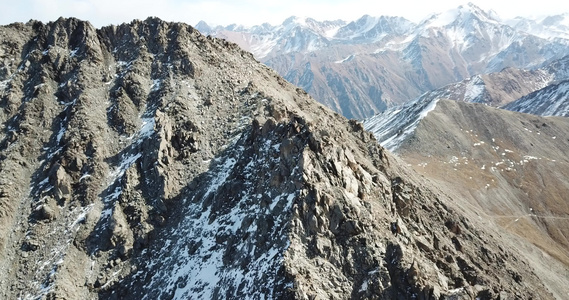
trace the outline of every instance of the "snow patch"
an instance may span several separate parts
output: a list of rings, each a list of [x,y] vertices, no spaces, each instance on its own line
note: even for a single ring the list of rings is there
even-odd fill
[[[151,87],[150,91],[152,92],[157,91],[160,89],[162,82],[162,80],[160,79],[154,79],[152,84]]]
[[[0,90],[6,90],[8,86],[9,82],[10,83],[12,79],[7,79],[9,80],[0,81]]]
[[[420,97],[401,108],[391,109],[386,111],[371,118],[364,120],[363,123],[365,129],[372,132],[382,146],[393,152],[414,132],[421,120],[427,116],[430,112],[436,108],[439,98],[427,100]]]
[[[83,174],[79,179],[79,183],[80,182],[87,178],[91,177],[92,176],[88,173]]]
[[[353,54],[341,60],[336,61],[333,63],[340,64],[346,62],[352,61],[355,58],[356,54]]]
[[[139,159],[142,155],[140,152],[135,154],[130,154],[122,159],[118,167],[114,170],[110,172],[110,177],[114,182],[114,179],[118,178],[123,176],[126,170]]]
[[[77,48],[75,49],[70,51],[70,57],[74,57],[76,56],[78,51],[79,51],[79,48]]]
[[[139,138],[142,139],[149,137],[154,133],[155,124],[155,120],[154,117],[148,117],[146,118],[142,118],[142,125],[138,135]]]
[[[485,89],[485,85],[481,77],[479,76],[475,76],[468,82],[465,89],[464,100],[464,101],[471,102],[475,102],[476,99],[480,96],[481,96]]]

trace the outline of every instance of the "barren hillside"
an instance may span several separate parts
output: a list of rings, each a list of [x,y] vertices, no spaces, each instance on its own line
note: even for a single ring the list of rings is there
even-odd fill
[[[501,110],[482,105],[440,99],[433,109],[418,124],[415,130],[401,143],[396,152],[419,173],[430,179],[453,198],[455,203],[465,211],[489,225],[499,225],[502,231],[514,233],[537,248],[515,245],[525,251],[530,262],[540,276],[559,286],[558,297],[563,298],[568,291],[564,283],[556,281],[557,274],[566,274],[569,264],[569,204],[567,196],[569,192],[569,161],[566,154],[569,146],[569,119],[558,117],[544,117]],[[551,268],[551,259],[559,261],[558,268]]]

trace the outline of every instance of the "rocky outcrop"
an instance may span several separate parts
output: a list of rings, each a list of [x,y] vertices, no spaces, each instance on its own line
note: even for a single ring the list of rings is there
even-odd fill
[[[0,277],[0,298],[129,299],[202,298],[355,299],[460,298],[553,297],[515,250],[506,248],[490,228],[452,207],[452,199],[430,186],[382,148],[358,122],[347,120],[325,108],[233,44],[201,35],[188,25],[151,19],[95,30],[89,23],[74,19],[61,19],[47,24],[32,22],[1,27],[1,130],[0,227],[2,234],[0,264],[5,273]]]

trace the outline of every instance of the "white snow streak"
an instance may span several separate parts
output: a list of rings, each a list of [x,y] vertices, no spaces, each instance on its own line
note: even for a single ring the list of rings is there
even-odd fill
[[[184,218],[179,227],[171,232],[168,237],[170,242],[163,246],[159,261],[149,263],[151,267],[161,265],[149,284],[149,288],[175,292],[173,299],[196,299],[211,298],[216,289],[221,296],[229,293],[242,299],[259,299],[263,296],[258,293],[258,283],[262,281],[268,283],[273,280],[288,245],[287,236],[285,230],[288,219],[284,213],[274,214],[274,211],[290,212],[296,193],[279,192],[273,196],[274,191],[263,194],[259,193],[256,186],[258,173],[268,172],[272,165],[278,165],[279,158],[270,154],[279,152],[280,143],[267,140],[261,146],[259,159],[251,159],[246,166],[239,166],[238,161],[242,161],[245,149],[235,146],[232,154],[214,161],[214,166],[207,181],[207,190],[202,194],[197,194],[186,200]],[[223,207],[216,207],[213,211],[211,202],[217,200],[227,184],[231,184],[235,173],[240,173],[239,185],[242,189],[237,198],[225,199]],[[227,237],[245,234],[249,236],[233,246],[232,259],[227,262]],[[260,249],[257,239],[266,234],[267,228],[271,237]],[[264,218],[271,218],[275,224],[268,228],[260,227]],[[236,262],[244,258],[248,260],[246,269]],[[292,173],[299,172],[295,168]],[[144,299],[151,299],[147,295]]]
[[[421,101],[422,97],[399,109],[393,109],[363,121],[364,129],[371,131],[375,136],[382,146],[393,152],[398,148],[403,141],[413,133],[421,120],[428,115],[428,113],[435,109],[439,99],[427,101]]]

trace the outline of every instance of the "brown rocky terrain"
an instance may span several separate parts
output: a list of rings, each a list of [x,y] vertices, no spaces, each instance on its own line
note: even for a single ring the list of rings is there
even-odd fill
[[[483,82],[484,88],[479,99],[475,99],[477,103],[484,103],[496,107],[500,107],[505,105],[544,87],[552,82],[555,77],[555,70],[550,71],[542,69],[534,70],[527,70],[512,68],[507,68],[497,72],[479,76]],[[474,99],[464,99],[470,102]]]
[[[567,201],[569,168],[566,152],[569,142],[569,119],[558,117],[544,117],[501,110],[482,105],[440,99],[433,111],[420,121],[415,131],[398,148],[397,153],[418,172],[431,180],[452,196],[463,211],[479,218],[489,225],[498,226],[502,231],[515,234],[521,241],[516,243],[541,277],[557,290],[556,294],[561,300],[569,294],[566,281],[558,281],[559,274],[568,274],[569,266],[569,206]]]
[[[331,111],[229,42],[204,36],[188,25],[152,19],[96,29],[87,22],[64,18],[45,24],[33,21],[0,27],[0,262],[0,299],[246,299],[550,299],[560,296],[549,280],[564,282],[562,275],[545,277],[524,254],[525,248],[510,247],[519,240],[469,213],[448,192],[438,189],[380,146],[362,126]]]

